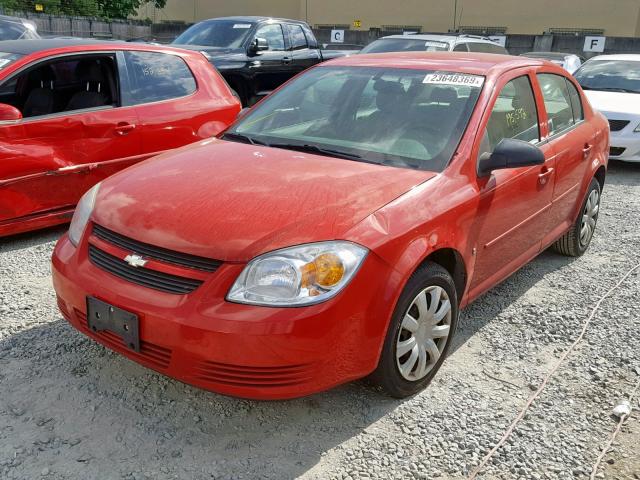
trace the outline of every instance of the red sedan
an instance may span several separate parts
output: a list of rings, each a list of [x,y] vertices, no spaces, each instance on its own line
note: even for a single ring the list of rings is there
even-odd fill
[[[88,40],[19,40],[0,42],[0,237],[68,222],[81,195],[101,180],[124,168],[165,151],[217,135],[234,121],[241,106],[232,95],[226,83],[202,54],[169,48],[114,42],[100,42]]]
[[[369,375],[391,395],[401,397],[417,393],[429,383],[445,358],[455,331],[459,310],[550,246],[565,255],[580,256],[588,247],[595,229],[608,158],[608,126],[604,117],[593,111],[577,83],[561,68],[540,60],[485,54],[409,53],[356,56],[329,62],[300,75],[251,110],[218,139],[207,140],[118,174],[93,188],[82,198],[68,235],[59,240],[53,255],[53,278],[61,313],[84,334],[140,363],[182,381],[225,394],[262,399],[298,397]]]

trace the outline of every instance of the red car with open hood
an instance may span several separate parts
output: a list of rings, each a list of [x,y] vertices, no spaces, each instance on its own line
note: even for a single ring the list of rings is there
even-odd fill
[[[53,278],[61,313],[77,329],[101,343],[146,366],[187,383],[226,394],[259,399],[287,398],[305,395],[369,375],[391,395],[402,397],[418,392],[428,384],[444,360],[454,335],[459,310],[551,245],[561,253],[579,257],[587,248],[594,232],[607,165],[608,127],[605,118],[591,109],[578,84],[564,70],[548,62],[507,56],[465,53],[397,53],[343,58],[306,71],[259,104],[218,138],[206,140],[116,174],[90,190],[79,203],[69,233],[58,242],[53,255]]]
[[[222,78],[203,55],[197,52],[139,44],[72,39],[68,40],[21,40],[0,42],[0,237],[68,222],[80,197],[97,182],[131,165],[165,151],[216,135],[229,126],[236,118],[240,105]]]

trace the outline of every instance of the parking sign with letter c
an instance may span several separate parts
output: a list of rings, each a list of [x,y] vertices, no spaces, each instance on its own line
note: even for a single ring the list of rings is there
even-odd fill
[[[344,43],[344,30],[332,30],[331,33],[331,42],[334,43]]]

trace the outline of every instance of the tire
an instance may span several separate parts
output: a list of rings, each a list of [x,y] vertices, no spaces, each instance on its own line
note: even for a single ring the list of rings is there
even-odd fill
[[[432,262],[426,262],[413,273],[400,296],[389,325],[378,366],[369,378],[370,382],[379,387],[390,396],[400,398],[410,396],[424,389],[434,377],[446,356],[456,329],[458,318],[458,304],[455,284],[450,274],[441,266]],[[407,351],[398,357],[399,348]],[[408,316],[412,317],[412,321],[405,320]],[[418,297],[424,297],[424,304]],[[442,337],[446,329],[447,335]]]
[[[557,240],[552,247],[555,251],[563,255],[573,257],[578,257],[584,254],[588,248],[593,237],[595,230],[599,213],[599,208],[601,196],[601,188],[599,183],[595,178],[591,181],[577,218],[570,230]]]

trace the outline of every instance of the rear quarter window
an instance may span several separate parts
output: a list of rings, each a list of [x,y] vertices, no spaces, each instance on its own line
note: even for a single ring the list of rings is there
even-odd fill
[[[155,102],[183,97],[196,92],[196,81],[185,61],[179,56],[157,52],[136,52],[126,51],[124,55],[130,84],[128,89],[122,93],[124,105],[131,105]]]
[[[490,43],[473,42],[468,44],[470,51],[475,52],[486,53],[503,54],[507,54],[506,49],[499,45]]]

